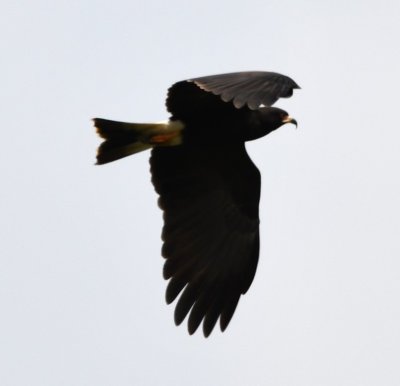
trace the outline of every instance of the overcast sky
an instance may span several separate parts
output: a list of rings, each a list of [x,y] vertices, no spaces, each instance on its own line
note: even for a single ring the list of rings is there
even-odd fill
[[[400,185],[399,70],[400,2],[394,1],[256,1],[214,0],[194,1],[162,0],[132,1],[7,1],[2,2],[0,16],[1,195],[0,206],[0,380],[1,386],[256,385],[291,386],[396,386],[400,384]],[[101,167],[93,166],[98,142],[90,118],[97,117],[140,122],[167,119],[164,103],[167,88],[174,82],[190,77],[242,70],[270,70],[289,75],[302,87],[291,99],[278,102],[300,123],[297,131],[290,124],[246,147],[262,174],[260,263],[253,286],[241,301],[228,330],[222,334],[217,328],[208,340],[199,333],[189,337],[185,326],[174,327],[172,306],[165,305],[160,236],[162,219],[150,178],[147,152]]]

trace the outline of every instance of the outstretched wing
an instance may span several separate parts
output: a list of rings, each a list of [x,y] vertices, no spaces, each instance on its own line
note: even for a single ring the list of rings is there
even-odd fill
[[[260,173],[249,157],[243,144],[196,147],[183,146],[179,147],[160,147],[153,149],[151,159],[152,181],[159,196],[159,205],[164,212],[163,243],[162,253],[166,260],[164,267],[164,278],[170,279],[166,293],[167,303],[171,303],[180,295],[175,311],[175,322],[179,325],[190,311],[188,326],[190,334],[194,333],[203,320],[204,336],[210,335],[219,317],[221,330],[224,331],[231,319],[241,295],[247,291],[255,275],[259,253],[259,226],[258,209],[260,194]]]
[[[273,105],[279,98],[284,98],[289,97],[293,94],[293,90],[300,87],[289,77],[272,72],[253,71],[255,72],[240,72],[224,74],[195,78],[175,83],[169,90],[166,103],[168,111],[172,113],[174,117],[181,118],[186,116],[191,112],[229,108],[235,107],[236,109],[246,106],[252,110],[258,109],[260,105],[269,106]],[[227,106],[223,102],[233,102]]]

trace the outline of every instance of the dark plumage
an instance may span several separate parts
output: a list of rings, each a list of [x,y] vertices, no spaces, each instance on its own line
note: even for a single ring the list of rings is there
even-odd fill
[[[97,158],[98,164],[106,163],[146,149],[153,148],[150,160],[153,186],[159,195],[159,206],[164,212],[163,243],[162,254],[166,260],[164,267],[164,278],[169,280],[166,293],[167,303],[172,303],[179,295],[175,311],[175,323],[180,324],[189,313],[188,324],[189,333],[193,334],[202,322],[204,335],[210,334],[219,318],[221,330],[225,330],[231,319],[240,298],[249,288],[255,275],[259,254],[259,218],[258,211],[261,183],[260,173],[247,154],[244,142],[262,137],[286,123],[298,123],[284,111],[270,106],[278,99],[291,96],[298,85],[288,77],[270,72],[241,72],[196,78],[176,83],[169,89],[166,105],[172,116],[168,122],[155,124],[131,124],[100,119],[94,120],[99,134],[105,139],[99,149]]]

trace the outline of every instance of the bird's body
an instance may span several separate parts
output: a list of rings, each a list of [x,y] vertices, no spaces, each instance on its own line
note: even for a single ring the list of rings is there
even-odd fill
[[[204,335],[209,336],[219,317],[221,329],[225,330],[235,310],[240,297],[247,291],[255,275],[259,254],[259,222],[258,209],[261,185],[260,173],[247,154],[244,143],[261,137],[289,122],[296,123],[285,111],[271,106],[278,98],[290,96],[297,84],[285,76],[267,72],[244,72],[204,77],[179,82],[170,87],[166,105],[172,116],[166,124],[130,124],[100,119],[95,119],[95,126],[105,142],[100,146],[97,159],[99,164],[106,163],[149,148],[153,148],[150,161],[153,185],[160,196],[159,205],[164,212],[163,245],[162,254],[166,260],[164,267],[164,278],[170,279],[165,297],[169,304],[180,294],[175,311],[175,322],[179,325],[189,313],[188,327],[190,333],[194,333],[202,321]]]

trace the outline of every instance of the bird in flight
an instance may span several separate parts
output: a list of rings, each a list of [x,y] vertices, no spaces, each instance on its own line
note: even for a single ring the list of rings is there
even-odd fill
[[[189,79],[175,83],[168,91],[166,106],[171,115],[168,121],[159,123],[127,123],[95,118],[94,123],[98,133],[104,140],[98,148],[97,164],[104,164],[151,148],[150,166],[153,184],[159,196],[158,205],[163,211],[162,254],[165,259],[163,277],[169,280],[166,291],[166,302],[171,304],[179,295],[174,314],[176,325],[181,324],[188,314],[188,331],[192,335],[202,323],[204,336],[208,337],[219,319],[221,331],[226,329],[233,315],[241,296],[247,292],[254,278],[259,257],[259,204],[261,184],[260,173],[246,152],[245,142],[265,136],[286,123],[298,124],[286,111],[272,106],[279,98],[291,97],[294,89],[300,88],[291,78],[277,73],[256,71],[223,74]]]

